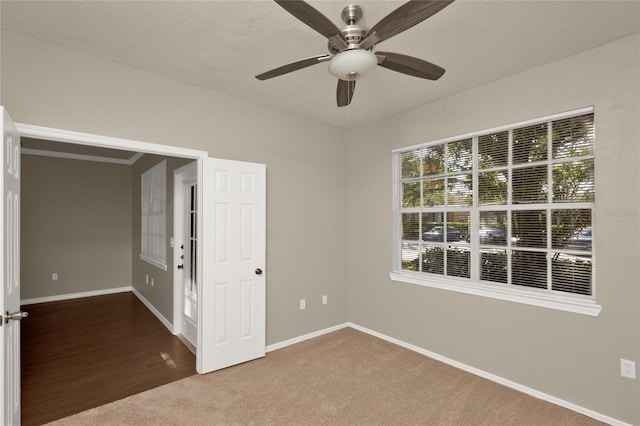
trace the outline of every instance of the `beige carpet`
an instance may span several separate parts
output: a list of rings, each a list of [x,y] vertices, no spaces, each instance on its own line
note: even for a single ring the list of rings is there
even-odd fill
[[[602,423],[588,417],[515,391],[347,327],[332,333],[268,353],[265,358],[209,374],[187,378],[146,392],[51,423],[57,425],[340,425],[594,425]]]

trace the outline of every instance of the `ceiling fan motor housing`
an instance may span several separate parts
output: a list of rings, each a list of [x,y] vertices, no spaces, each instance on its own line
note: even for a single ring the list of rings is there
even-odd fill
[[[331,55],[334,55],[342,51],[347,50],[360,49],[360,44],[369,28],[356,24],[362,18],[363,14],[362,8],[357,5],[350,5],[343,8],[341,15],[343,21],[347,24],[341,31],[345,37],[347,42],[347,47],[345,48],[338,46],[330,40],[328,44],[328,49]]]

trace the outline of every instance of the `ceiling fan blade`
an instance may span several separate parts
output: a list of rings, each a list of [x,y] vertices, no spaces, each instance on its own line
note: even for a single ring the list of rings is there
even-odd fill
[[[424,60],[401,54],[390,52],[376,52],[379,61],[378,65],[397,72],[421,78],[432,80],[437,80],[445,73],[445,69]]]
[[[317,10],[304,1],[300,0],[275,0],[279,5],[295,17],[342,48],[347,48],[347,43],[346,38],[337,26]]]
[[[340,79],[339,78],[337,88],[337,106],[340,107],[346,106],[350,104],[353,97],[356,82],[355,80],[347,81]]]
[[[259,80],[264,80],[279,76],[284,74],[304,68],[323,62],[325,62],[331,59],[331,56],[327,55],[322,55],[305,59],[288,64],[271,70],[261,74],[254,76]]]
[[[453,2],[455,0],[410,0],[389,14],[371,28],[365,35],[360,47],[367,49],[406,30],[423,21],[441,10]]]

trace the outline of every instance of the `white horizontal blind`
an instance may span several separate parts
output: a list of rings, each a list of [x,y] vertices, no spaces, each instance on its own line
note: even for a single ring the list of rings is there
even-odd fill
[[[395,262],[403,272],[439,276],[481,284],[525,288],[538,291],[586,296],[593,296],[593,219],[595,204],[594,162],[595,150],[594,113],[581,111],[570,113],[425,145],[397,151],[399,204],[396,208],[399,228],[400,259]]]
[[[166,254],[166,159],[154,166],[141,175],[141,250],[140,258],[165,270],[167,269]]]

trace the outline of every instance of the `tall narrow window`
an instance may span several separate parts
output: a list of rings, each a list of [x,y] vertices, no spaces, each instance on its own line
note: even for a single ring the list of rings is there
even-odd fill
[[[164,160],[146,171],[141,176],[141,249],[140,258],[164,270],[167,270],[166,251],[166,160]]]
[[[396,240],[393,279],[460,291],[518,301],[528,300],[545,306],[563,301],[569,310],[594,312],[595,298],[593,249],[595,200],[595,131],[593,109],[581,110],[394,151],[396,190],[395,210]]]

